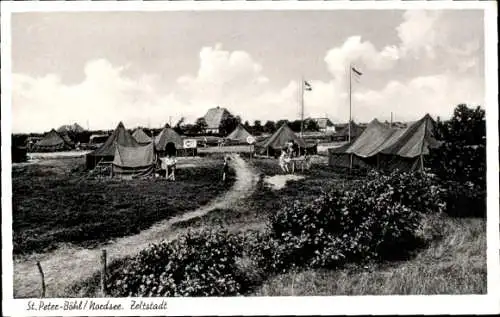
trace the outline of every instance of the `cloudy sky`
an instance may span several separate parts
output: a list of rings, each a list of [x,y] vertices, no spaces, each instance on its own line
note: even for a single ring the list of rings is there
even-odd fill
[[[347,122],[349,112],[347,67],[351,61],[363,74],[359,80],[354,80],[352,96],[353,117],[356,121],[367,122],[374,118],[388,120],[392,111],[396,120],[415,120],[427,113],[434,116],[449,117],[457,103],[484,104],[484,36],[482,11],[463,10],[425,11],[382,10],[360,11],[337,10],[333,11],[302,11],[164,12],[16,13],[12,15],[13,132],[42,132],[61,125],[76,122],[91,129],[113,129],[120,120],[129,128],[141,126],[159,127],[170,120],[174,122],[183,116],[190,122],[204,115],[208,108],[219,105],[248,121],[286,118],[295,119],[300,117],[298,86],[301,76],[312,85],[312,90],[305,93],[305,116],[327,116],[336,122]]]

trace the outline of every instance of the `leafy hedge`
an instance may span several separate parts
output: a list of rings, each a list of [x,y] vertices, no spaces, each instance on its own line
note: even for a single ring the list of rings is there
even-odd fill
[[[304,202],[296,201],[272,214],[269,219],[269,230],[267,234],[256,235],[253,239],[253,243],[258,246],[252,254],[253,259],[259,267],[268,272],[283,272],[296,267],[319,267],[334,268],[350,262],[361,262],[373,260],[383,260],[404,257],[419,244],[418,232],[422,212],[440,212],[446,207],[443,198],[443,191],[432,176],[395,172],[389,175],[382,175],[373,171],[364,182],[352,190],[342,191],[335,189],[325,192],[312,202]]]
[[[141,251],[139,255],[127,262],[110,276],[107,287],[112,296],[157,296],[161,297],[180,296],[219,296],[238,295],[245,283],[244,276],[235,260],[241,256],[243,251],[241,239],[237,236],[224,231],[206,231],[195,233],[191,232],[171,242],[164,242],[151,246],[147,249]]]

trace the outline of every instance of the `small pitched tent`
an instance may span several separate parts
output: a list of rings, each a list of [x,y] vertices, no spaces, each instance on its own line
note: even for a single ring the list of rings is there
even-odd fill
[[[434,137],[434,120],[427,114],[421,119],[403,129],[391,128],[384,125],[375,119],[369,124],[364,132],[351,144],[344,148],[330,150],[330,165],[335,166],[345,166],[346,157],[348,157],[349,167],[411,170],[422,169],[424,162],[424,156],[429,154],[429,149],[438,147],[440,144]]]
[[[305,141],[294,133],[286,123],[285,123],[272,135],[268,138],[262,141],[257,144],[258,152],[261,154],[274,155],[286,146],[287,143],[292,141],[300,147],[298,148],[306,149],[308,146]]]
[[[132,135],[137,142],[141,144],[148,144],[152,142],[152,138],[147,135],[144,131],[143,129],[139,128],[138,129],[134,131],[133,135]]]
[[[69,137],[63,134],[60,134],[53,129],[44,136],[44,137],[35,144],[32,150],[35,152],[49,152],[69,150],[73,147],[73,144]]]
[[[113,175],[117,177],[141,177],[151,175],[154,171],[154,164],[155,160],[154,147],[153,143],[148,143],[150,144],[139,146],[127,146],[116,144],[113,162]]]
[[[167,144],[172,143],[175,145],[176,150],[182,149],[183,147],[183,140],[182,138],[174,129],[166,127],[161,131],[159,135],[155,137],[155,147],[158,152],[165,152],[167,147]]]
[[[121,121],[113,132],[108,138],[100,147],[91,153],[87,154],[86,158],[87,168],[91,169],[95,167],[100,161],[105,161],[109,162],[113,161],[117,144],[122,146],[131,147],[136,147],[141,146],[125,128]]]
[[[234,143],[243,143],[247,144],[249,142],[246,140],[250,137],[254,138],[253,137],[240,123],[226,138],[229,142]]]

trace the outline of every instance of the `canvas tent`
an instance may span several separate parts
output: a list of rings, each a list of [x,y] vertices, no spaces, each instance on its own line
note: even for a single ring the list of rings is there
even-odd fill
[[[257,143],[258,152],[261,154],[271,155],[275,155],[279,152],[286,146],[288,142],[293,142],[298,145],[301,150],[311,147],[301,138],[294,133],[289,126],[285,123],[273,134],[269,137],[261,142]]]
[[[423,168],[424,162],[424,156],[429,154],[429,149],[438,147],[440,144],[434,137],[434,120],[427,114],[421,119],[415,122],[404,129],[392,128],[379,122],[376,118],[370,123],[362,134],[351,144],[339,149],[331,149],[329,161],[331,166],[351,167],[360,168],[370,168],[391,169],[414,170]]]
[[[148,144],[152,142],[152,138],[147,135],[144,131],[143,129],[139,128],[135,130],[132,136],[133,136],[136,141],[141,144]]]
[[[69,150],[73,147],[73,143],[68,136],[63,134],[60,134],[53,129],[49,132],[40,140],[34,145],[32,150],[35,152],[49,152]]]
[[[155,147],[157,151],[161,153],[165,152],[166,148],[167,148],[167,144],[172,143],[175,145],[176,150],[182,149],[183,147],[183,140],[182,138],[174,129],[166,127],[155,137]]]
[[[91,153],[87,154],[86,158],[87,168],[91,169],[95,167],[99,162],[104,161],[109,162],[113,161],[117,144],[122,146],[131,147],[136,147],[141,146],[125,128],[121,121],[113,132],[103,144],[97,149]]]
[[[128,146],[117,144],[115,148],[115,152],[113,162],[112,164],[113,168],[112,172],[115,177],[139,177],[151,175],[154,171],[155,156],[153,142],[146,145],[136,146]]]
[[[247,140],[249,137],[253,138],[253,136],[240,124],[225,138],[231,143],[241,143],[248,144]]]

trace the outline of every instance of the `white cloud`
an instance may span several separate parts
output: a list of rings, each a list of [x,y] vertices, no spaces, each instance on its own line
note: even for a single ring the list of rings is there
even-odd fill
[[[219,105],[249,121],[259,120],[296,119],[300,114],[297,81],[291,81],[279,87],[267,77],[260,63],[245,51],[228,51],[219,44],[212,47],[204,47],[200,50],[198,70],[193,74],[183,74],[171,86],[161,82],[160,77],[154,74],[146,74],[136,79],[126,75],[127,66],[116,66],[105,60],[94,60],[85,65],[83,82],[73,85],[65,85],[58,76],[51,74],[38,78],[20,74],[13,74],[13,131],[46,131],[64,124],[77,122],[83,125],[89,120],[91,128],[111,129],[122,119],[128,128],[143,125],[162,126],[172,115],[174,123],[182,116],[192,122],[198,117],[203,116],[208,108]],[[304,95],[306,116],[322,116],[326,114],[335,120],[347,121],[349,110],[346,77],[346,67],[350,61],[386,82],[381,89],[370,88],[369,84],[355,85],[353,93],[353,116],[358,121],[369,121],[375,117],[384,120],[389,118],[391,110],[399,120],[413,120],[426,113],[443,116],[448,116],[456,104],[464,102],[482,104],[484,97],[483,80],[477,72],[479,43],[471,41],[455,45],[447,41],[440,29],[449,27],[443,22],[440,14],[429,11],[410,11],[404,14],[404,20],[397,30],[400,42],[387,45],[379,49],[373,44],[357,36],[348,37],[342,44],[327,51],[324,58],[325,66],[332,76],[328,81],[308,79],[314,89]],[[450,66],[447,71],[439,71],[425,76],[409,73],[397,80],[388,75],[398,63],[405,62],[416,63],[413,58],[437,60]],[[418,66],[410,69],[419,71]]]
[[[136,80],[123,76],[124,67],[115,67],[105,60],[98,60],[87,63],[84,70],[85,78],[81,83],[74,85],[64,85],[56,75],[49,75],[39,78],[34,78],[20,74],[13,74],[13,131],[26,131],[27,127],[33,131],[46,131],[64,124],[75,122],[85,125],[88,119],[91,128],[111,129],[122,119],[126,125],[146,124],[149,119],[158,125],[165,121],[164,115],[169,106],[177,104],[175,100],[170,94],[162,96],[158,95],[151,86],[151,77],[146,77]]]
[[[346,73],[346,67],[351,62],[363,65],[366,69],[383,70],[391,68],[399,58],[399,53],[397,48],[393,46],[387,46],[382,51],[378,51],[372,43],[367,41],[363,41],[359,35],[350,37],[339,47],[334,48],[328,51],[324,59],[331,74],[336,77],[340,77]]]
[[[423,115],[428,113],[434,116],[449,117],[452,113],[454,106],[462,103],[483,104],[484,100],[484,91],[480,83],[481,79],[467,77],[461,78],[457,78],[452,73],[448,74],[439,74],[431,76],[427,76],[417,77],[404,82],[391,81],[380,91],[369,90],[354,94],[354,107],[355,116],[363,121],[368,121],[374,118],[378,118],[382,120],[388,120],[390,117],[390,112],[394,112],[398,120],[414,120]]]

